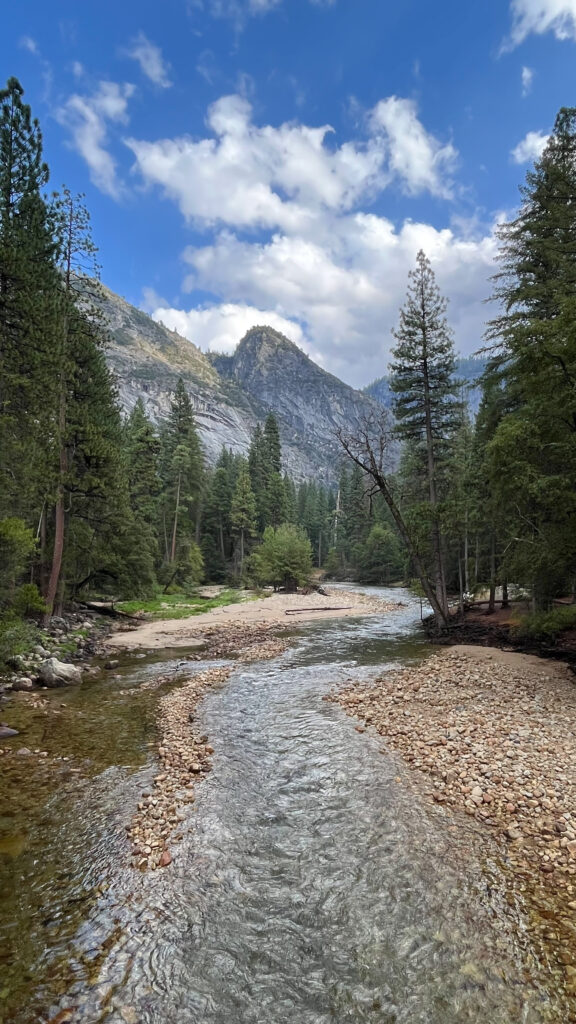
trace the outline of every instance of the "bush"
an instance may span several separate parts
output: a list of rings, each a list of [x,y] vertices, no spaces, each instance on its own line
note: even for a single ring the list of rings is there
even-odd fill
[[[5,666],[10,658],[18,655],[27,653],[37,640],[37,629],[34,625],[15,618],[6,617],[0,620],[0,665]]]
[[[283,524],[276,529],[267,526],[261,543],[249,560],[249,571],[259,585],[272,585],[276,588],[283,587],[287,590],[292,591],[308,582],[312,572],[312,549],[309,539],[302,529],[291,524]]]
[[[11,612],[17,617],[22,618],[46,612],[46,604],[35,584],[24,584],[16,590],[10,608]]]
[[[0,603],[5,605],[11,603],[18,580],[22,575],[35,548],[36,542],[33,531],[20,518],[12,517],[0,521]]]
[[[534,613],[524,616],[513,630],[513,634],[516,638],[549,641],[553,642],[558,634],[565,630],[576,626],[576,605],[557,606],[548,611]]]

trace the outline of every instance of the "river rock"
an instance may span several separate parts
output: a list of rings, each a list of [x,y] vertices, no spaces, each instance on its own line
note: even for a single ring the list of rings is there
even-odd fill
[[[33,648],[33,653],[41,658],[45,659],[51,657],[50,652],[46,648],[39,644]]]
[[[34,688],[34,684],[31,678],[27,677],[20,677],[13,681],[12,688],[14,691],[23,692],[31,692]]]
[[[65,619],[57,616],[53,616],[50,622],[50,626],[55,630],[60,630],[64,632],[68,632],[68,625]]]
[[[71,664],[60,662],[57,658],[53,657],[48,659],[40,665],[39,672],[39,677],[42,684],[50,688],[80,684],[82,681],[82,674],[80,670],[77,666]]]
[[[0,739],[7,739],[19,735],[19,731],[9,727],[4,724],[0,723]]]

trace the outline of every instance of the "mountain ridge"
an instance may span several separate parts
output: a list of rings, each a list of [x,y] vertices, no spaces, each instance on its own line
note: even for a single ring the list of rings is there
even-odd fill
[[[308,478],[333,484],[337,479],[342,454],[334,433],[339,428],[352,429],[365,416],[375,412],[379,407],[372,398],[353,388],[321,368],[293,342],[270,327],[262,325],[249,329],[231,355],[204,352],[192,342],[160,323],[102,285],[96,303],[108,334],[107,361],[117,379],[120,403],[128,413],[140,397],[150,418],[157,423],[167,416],[178,378],[182,377],[192,403],[201,440],[209,463],[214,464],[224,446],[243,454],[247,453],[254,427],[271,411],[277,416],[283,448],[284,468],[297,482]]]

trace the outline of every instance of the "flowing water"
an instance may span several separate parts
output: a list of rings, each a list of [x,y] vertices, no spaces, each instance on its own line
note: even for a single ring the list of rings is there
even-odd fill
[[[190,825],[169,869],[142,876],[127,866],[126,825],[141,791],[153,776],[153,694],[136,688],[159,672],[180,673],[182,653],[167,652],[151,661],[126,660],[116,681],[107,676],[76,690],[47,695],[58,715],[18,708],[10,713],[27,729],[16,742],[71,758],[44,769],[24,757],[10,759],[0,824],[0,882],[3,896],[0,923],[0,1019],[16,1024],[47,1020],[74,1006],[73,1021],[119,1024],[428,1024],[565,1022],[566,1010],[526,932],[525,907],[511,892],[501,855],[473,823],[434,807],[373,730],[360,734],[338,706],[321,699],[333,686],[423,657],[429,652],[418,626],[418,603],[407,592],[376,592],[408,605],[387,617],[321,621],[294,629],[290,651],[273,661],[237,666],[226,684],[203,698],[195,730],[207,733],[215,750],[213,771],[200,788]]]

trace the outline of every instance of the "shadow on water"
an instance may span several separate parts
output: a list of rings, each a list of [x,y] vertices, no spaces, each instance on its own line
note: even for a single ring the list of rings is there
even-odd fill
[[[322,1024],[366,1021],[376,1024],[510,1024],[568,1020],[560,998],[553,995],[545,969],[526,940],[521,903],[509,900],[504,873],[496,853],[473,822],[452,818],[423,799],[395,755],[381,753],[383,740],[371,732],[360,735],[338,707],[321,699],[334,685],[424,657],[430,651],[418,626],[419,604],[408,593],[379,591],[408,605],[387,617],[317,621],[292,629],[293,648],[275,661],[238,666],[225,687],[209,693],[201,704],[199,729],[208,733],[216,750],[213,771],[201,788],[189,831],[169,870],[142,876],[128,869],[123,828],[153,771],[150,750],[154,693],[127,693],[159,671],[179,675],[182,656],[124,664],[117,680],[104,679],[55,699],[69,702],[67,724],[43,741],[52,755],[56,741],[73,761],[29,769],[28,783],[11,779],[13,822],[22,822],[23,845],[0,854],[0,877],[9,894],[0,925],[7,951],[0,962],[0,1018],[25,1024],[75,1005],[77,1020],[159,1024]],[[46,776],[45,791],[34,794],[36,770]],[[19,815],[20,785],[28,805]]]

